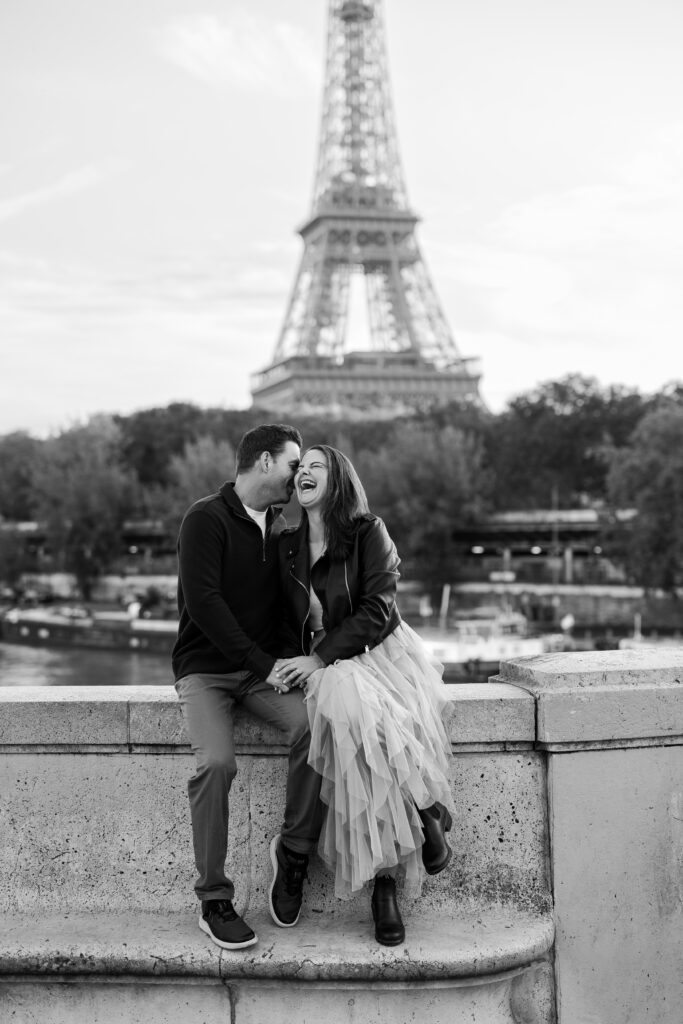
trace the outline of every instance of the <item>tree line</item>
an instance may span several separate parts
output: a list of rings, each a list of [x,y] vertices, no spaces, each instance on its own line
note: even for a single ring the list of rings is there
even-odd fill
[[[683,583],[683,384],[673,384],[652,396],[619,386],[602,387],[592,378],[573,375],[543,385],[514,399],[499,415],[478,407],[454,405],[393,420],[366,418],[288,417],[301,431],[306,445],[324,441],[340,448],[352,458],[367,490],[371,508],[385,520],[406,565],[426,583],[437,584],[458,579],[458,549],[453,532],[471,528],[495,510],[591,507],[599,509],[604,523],[603,548],[624,565],[633,581],[648,588],[660,587],[672,592]],[[234,477],[234,449],[242,434],[257,423],[285,418],[262,410],[205,409],[191,404],[175,403],[127,415],[97,416],[41,440],[21,431],[0,436],[0,523],[33,520],[43,523],[56,568],[74,573],[85,597],[98,576],[112,568],[125,520],[158,518],[173,537],[189,503]],[[25,555],[10,530],[0,531],[0,579],[11,582],[24,568]],[[628,507],[638,512],[628,527],[617,522],[613,512]]]

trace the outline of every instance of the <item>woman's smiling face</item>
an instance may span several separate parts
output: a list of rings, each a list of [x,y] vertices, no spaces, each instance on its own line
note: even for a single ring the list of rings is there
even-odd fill
[[[312,448],[306,452],[301,461],[295,477],[295,483],[298,501],[302,508],[309,509],[321,506],[327,493],[329,469],[326,456],[320,449]]]

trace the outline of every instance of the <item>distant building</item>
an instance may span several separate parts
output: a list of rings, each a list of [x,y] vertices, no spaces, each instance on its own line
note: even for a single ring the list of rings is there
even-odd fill
[[[462,578],[471,581],[557,583],[624,583],[623,569],[609,558],[602,541],[605,523],[596,509],[551,510],[525,510],[498,512],[467,528],[455,530],[454,538],[459,545]],[[621,510],[616,513],[616,519],[621,524],[630,522],[636,514],[634,510]]]

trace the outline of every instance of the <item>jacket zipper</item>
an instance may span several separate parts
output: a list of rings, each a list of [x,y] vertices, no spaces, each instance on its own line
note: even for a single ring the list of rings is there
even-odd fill
[[[348,600],[350,609],[349,614],[353,616],[353,606],[350,593],[348,582],[347,566],[347,562],[345,559],[344,565],[344,569],[345,583]]]
[[[262,537],[262,562],[266,563],[266,543],[272,527],[272,522],[269,527],[266,522],[265,531],[262,532],[258,523],[250,516],[239,511],[235,508],[234,513],[240,518],[252,524],[258,529]]]
[[[303,654],[305,655],[305,649],[304,638],[306,622],[307,622],[310,616],[310,592],[306,585],[294,574],[293,565],[290,568],[290,575],[296,583],[298,583],[302,588],[306,594],[308,611],[302,624],[301,633],[301,649]]]

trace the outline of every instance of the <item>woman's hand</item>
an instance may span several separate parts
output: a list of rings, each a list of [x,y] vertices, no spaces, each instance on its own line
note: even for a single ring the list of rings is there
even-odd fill
[[[307,656],[300,656],[284,659],[278,659],[275,670],[278,678],[285,687],[303,686],[314,671],[325,667],[325,663],[315,654]]]

